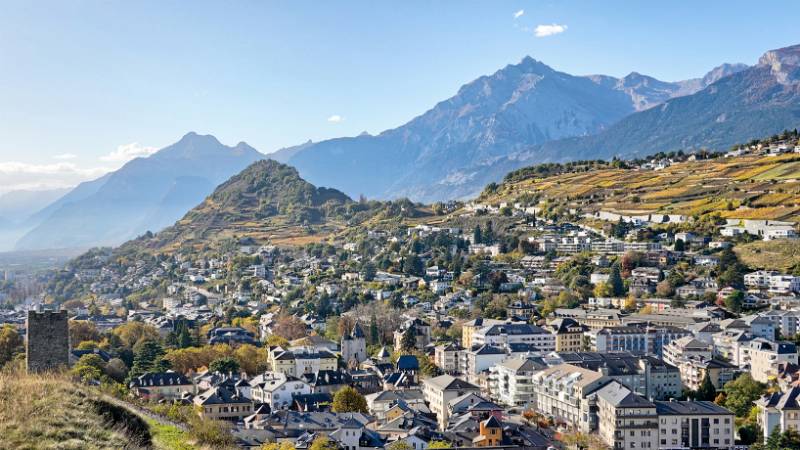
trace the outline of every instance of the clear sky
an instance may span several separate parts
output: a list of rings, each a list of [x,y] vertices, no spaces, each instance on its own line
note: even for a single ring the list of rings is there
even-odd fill
[[[168,145],[189,131],[214,134],[226,145],[246,141],[264,153],[306,141],[381,131],[401,124],[455,93],[460,85],[529,55],[560,70],[575,74],[602,73],[621,77],[634,70],[668,81],[696,77],[722,62],[754,63],[765,50],[800,43],[796,1],[538,1],[330,1],[44,1],[0,0],[0,190],[72,184],[120,166],[127,159]]]

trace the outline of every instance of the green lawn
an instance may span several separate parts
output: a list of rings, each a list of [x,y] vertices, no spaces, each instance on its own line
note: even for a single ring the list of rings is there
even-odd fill
[[[151,419],[147,419],[148,424],[152,435],[153,442],[156,448],[166,450],[192,450],[198,448],[191,443],[187,434],[183,431],[173,426],[163,425]]]

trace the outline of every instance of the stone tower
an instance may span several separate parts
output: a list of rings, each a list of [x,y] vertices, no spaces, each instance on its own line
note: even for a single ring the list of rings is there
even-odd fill
[[[32,372],[40,372],[69,366],[69,330],[67,310],[38,312],[29,309],[26,324],[26,349],[27,371]]]
[[[356,323],[351,331],[343,336],[341,342],[341,353],[343,361],[348,365],[356,365],[367,359],[366,344],[365,334],[358,323]]]

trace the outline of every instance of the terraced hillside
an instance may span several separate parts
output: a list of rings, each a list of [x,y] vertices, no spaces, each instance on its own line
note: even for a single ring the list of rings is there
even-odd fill
[[[584,213],[604,211],[633,215],[655,213],[700,216],[711,213],[718,213],[724,218],[745,219],[800,220],[800,154],[786,154],[779,156],[749,155],[737,157],[681,162],[660,170],[645,170],[634,168],[616,168],[610,164],[595,164],[590,167],[580,167],[565,173],[539,176],[535,171],[530,169],[510,174],[506,182],[484,191],[478,201],[492,203],[521,201],[529,204],[545,202],[579,210]]]

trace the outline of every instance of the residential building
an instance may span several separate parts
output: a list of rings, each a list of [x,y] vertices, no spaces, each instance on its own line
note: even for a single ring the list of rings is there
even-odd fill
[[[555,351],[555,336],[544,329],[537,326],[523,323],[505,323],[503,324],[490,325],[474,332],[472,339],[472,345],[488,345],[500,347],[507,347],[511,344],[528,344],[543,352]]]
[[[505,405],[512,406],[521,406],[530,407],[533,401],[532,378],[534,373],[544,368],[543,366],[536,363],[531,359],[519,357],[508,359],[495,365],[490,368],[489,385],[490,396],[496,401]]]
[[[584,333],[588,331],[588,327],[579,323],[575,320],[570,318],[556,318],[543,328],[550,331],[551,334],[555,336],[555,352],[577,352],[585,350]]]
[[[778,367],[779,363],[785,363],[798,364],[798,355],[796,345],[791,342],[776,342],[760,338],[756,338],[749,342],[746,350],[751,376],[757,381],[764,383],[768,382],[770,378],[777,375]]]
[[[659,424],[655,404],[638,395],[618,382],[611,382],[596,392],[598,415],[598,428],[599,434],[605,444],[616,450],[639,449],[658,449],[658,440]]]
[[[594,400],[589,400],[589,395],[612,380],[595,371],[568,364],[560,364],[533,374],[532,382],[535,410],[555,419],[556,423],[586,432],[593,430],[597,427],[597,420],[596,415],[592,410]]]
[[[773,432],[777,431],[782,433],[788,430],[793,430],[800,433],[800,387],[793,387],[782,393],[778,392],[766,395],[754,403],[759,409],[758,422],[761,428],[765,443]]]
[[[480,388],[461,379],[448,375],[443,375],[423,380],[423,395],[431,410],[437,417],[440,429],[444,429],[449,419],[449,411],[448,406],[450,401],[468,393],[480,394]]]
[[[654,401],[659,422],[658,449],[688,449],[692,450],[709,449],[729,450],[734,448],[735,439],[734,428],[734,414],[730,411],[709,401]]]

